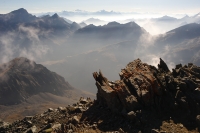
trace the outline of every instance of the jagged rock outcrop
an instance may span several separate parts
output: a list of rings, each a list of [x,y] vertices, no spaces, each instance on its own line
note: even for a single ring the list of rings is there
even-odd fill
[[[97,101],[111,109],[114,113],[115,112],[123,114],[129,116],[131,111],[136,112],[140,110],[157,110],[158,113],[163,112],[167,112],[171,115],[178,111],[190,113],[194,115],[200,114],[200,108],[199,104],[200,100],[200,68],[188,62],[188,65],[182,66],[181,64],[177,65],[175,69],[171,73],[169,70],[165,62],[160,58],[160,64],[158,64],[158,69],[155,67],[142,62],[140,59],[137,59],[132,62],[128,63],[125,69],[122,69],[120,73],[120,80],[114,82],[112,81],[108,81],[103,75],[101,71],[99,73],[95,72],[93,74],[94,78],[96,81],[96,85],[98,89],[97,97]]]
[[[104,103],[114,111],[119,111],[117,112],[125,111],[129,111],[136,110],[142,107],[143,106],[149,106],[153,104],[155,98],[161,95],[162,95],[163,91],[160,84],[159,83],[154,75],[155,72],[158,71],[156,68],[145,63],[143,63],[138,59],[133,62],[131,62],[120,72],[120,76],[121,80],[115,82],[111,82],[106,79],[101,72],[97,73],[97,72],[92,74],[97,82],[96,83],[98,90],[97,96],[97,100],[101,101]]]
[[[67,82],[66,82],[64,78],[54,72],[49,71],[48,69],[40,64],[36,64],[35,62],[23,57],[19,57],[21,58],[16,58],[7,63],[0,65],[0,104],[3,105],[7,105],[19,103],[26,100],[29,97],[35,94],[37,94],[43,92],[48,92],[57,95],[62,95],[63,91],[69,89],[73,89],[73,87]]]

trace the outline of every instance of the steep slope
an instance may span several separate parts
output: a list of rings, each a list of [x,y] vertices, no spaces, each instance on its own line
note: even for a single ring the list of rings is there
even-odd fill
[[[16,58],[7,63],[1,65],[0,68],[0,80],[1,78],[0,85],[0,104],[6,105],[19,103],[26,100],[28,98],[33,95],[44,92],[48,92],[57,95],[62,95],[65,90],[73,89],[73,88],[70,84],[66,82],[64,78],[55,73],[50,71],[45,67],[30,60],[26,58],[20,57],[21,58]]]
[[[158,51],[160,51],[159,56],[166,59],[170,62],[176,62],[184,64],[188,62],[192,62],[198,65],[200,65],[199,59],[200,43],[200,24],[192,23],[193,24],[188,24],[175,29],[170,31],[165,34],[158,36],[155,40],[155,44],[152,48],[148,49],[154,53],[158,53]]]
[[[182,26],[170,31],[163,35],[161,35],[157,41],[158,44],[163,45],[167,45],[165,44],[171,45],[175,45],[184,41],[185,40],[189,39],[193,39],[197,37],[200,37],[200,24],[194,23],[190,23],[192,24],[189,24]]]
[[[0,35],[5,32],[9,30],[13,30],[17,28],[18,26],[19,25],[17,24],[30,22],[36,19],[36,17],[28,13],[25,9],[21,8],[20,9],[13,11],[7,14],[0,14],[0,28],[1,30]]]

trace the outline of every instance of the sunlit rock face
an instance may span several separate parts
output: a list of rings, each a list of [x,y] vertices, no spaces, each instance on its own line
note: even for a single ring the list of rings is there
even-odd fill
[[[126,113],[143,109],[153,109],[170,110],[172,111],[178,109],[186,111],[194,111],[195,113],[199,112],[200,93],[199,89],[200,73],[200,68],[190,63],[187,65],[183,66],[180,64],[175,67],[172,72],[168,70],[167,64],[160,58],[160,64],[158,64],[158,68],[155,67],[142,62],[139,58],[129,63],[119,74],[121,79],[115,82],[107,80],[103,75],[101,71],[99,73],[95,72],[93,74],[94,78],[96,81],[96,85],[98,89],[97,97],[97,101],[98,101],[112,110],[112,111],[120,113]]]

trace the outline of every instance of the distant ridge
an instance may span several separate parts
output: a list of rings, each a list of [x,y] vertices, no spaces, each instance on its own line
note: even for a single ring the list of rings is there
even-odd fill
[[[0,68],[0,80],[1,78],[0,85],[0,104],[7,105],[19,103],[26,100],[29,97],[35,94],[37,94],[43,92],[48,92],[57,95],[62,95],[62,92],[66,90],[73,89],[73,87],[67,82],[66,82],[64,78],[54,72],[49,71],[48,69],[40,64],[37,64],[33,61],[23,57],[19,57],[14,59],[7,63],[1,65]]]
[[[22,14],[28,14],[27,10],[23,8],[22,8],[15,10],[10,13],[19,14],[19,13]]]

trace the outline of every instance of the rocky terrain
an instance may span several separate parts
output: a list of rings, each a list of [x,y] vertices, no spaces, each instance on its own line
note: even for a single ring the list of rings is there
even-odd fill
[[[42,113],[46,109],[50,107],[54,108],[58,106],[63,106],[68,104],[72,104],[77,101],[81,97],[91,96],[92,100],[95,96],[93,94],[79,90],[74,88],[62,77],[54,72],[49,71],[48,69],[40,64],[38,64],[33,61],[23,57],[19,57],[14,59],[9,62],[0,65],[0,119],[5,121],[12,122],[16,119],[21,119],[27,115],[33,115],[37,113]]]
[[[80,98],[79,102],[65,107],[59,107],[55,109],[50,108],[43,113],[32,116],[27,116],[23,119],[17,120],[11,124],[1,121],[0,132],[50,132],[67,133],[78,132],[76,133],[86,132],[91,133],[96,132],[125,133],[123,132],[132,133],[170,133],[175,132],[177,133],[200,132],[200,109],[199,105],[200,99],[199,87],[200,79],[200,68],[191,63],[183,66],[179,63],[171,72],[165,62],[161,58],[157,68],[142,62],[140,59],[137,59],[127,65],[120,73],[120,80],[116,81],[110,81],[105,77],[103,75],[101,71],[98,73],[94,71],[93,76],[96,81],[96,85],[98,90],[97,95],[97,99],[93,101],[89,98]]]
[[[9,105],[0,105],[0,119],[4,121],[12,123],[13,122],[18,119],[22,119],[26,116],[28,116],[42,113],[45,110],[49,108],[56,108],[59,106],[63,106],[70,105],[77,102],[78,101],[80,97],[91,97],[91,99],[94,99],[96,95],[86,92],[76,89],[71,89],[73,90],[66,90],[64,91],[62,96],[53,94],[48,92],[45,92],[33,95],[26,99],[27,100],[20,103],[21,104]]]
[[[199,84],[200,68],[190,63],[187,65],[182,66],[181,64],[176,65],[175,69],[171,72],[165,62],[160,58],[160,64],[158,64],[158,69],[155,67],[142,62],[138,59],[127,65],[125,69],[122,69],[119,75],[121,80],[115,81],[109,81],[105,78],[101,72],[97,73],[98,72],[93,73],[94,78],[96,79],[96,83],[98,90],[97,99],[102,105],[106,106],[111,110],[116,113],[122,114],[133,122],[130,127],[130,129],[126,129],[127,132],[131,129],[139,128],[144,132],[150,132],[154,128],[160,128],[163,133],[162,126],[162,121],[168,121],[182,124],[182,126],[189,130],[194,130],[194,132],[198,132],[196,127],[199,126],[199,118],[200,108],[199,103],[200,93]],[[173,125],[168,127],[171,128],[166,132],[189,132],[184,129],[177,129]]]

